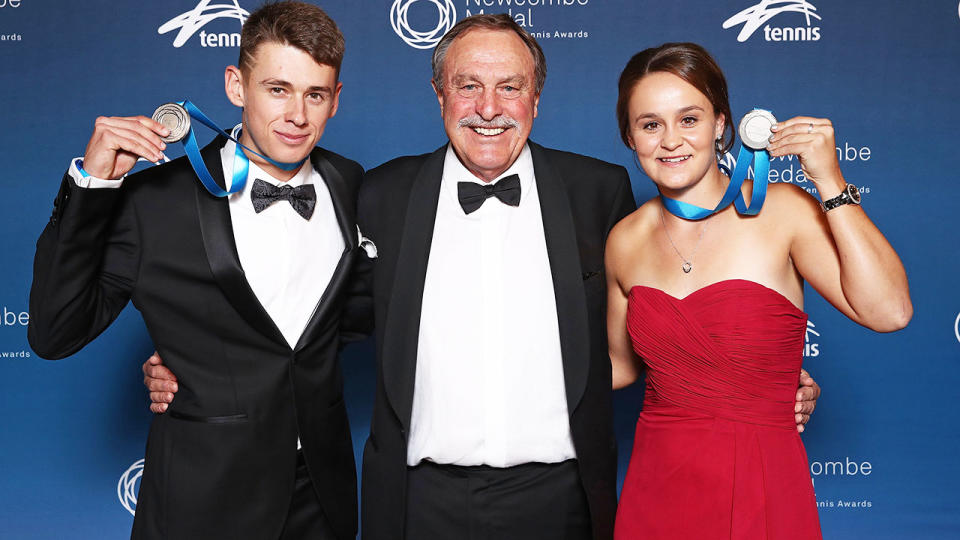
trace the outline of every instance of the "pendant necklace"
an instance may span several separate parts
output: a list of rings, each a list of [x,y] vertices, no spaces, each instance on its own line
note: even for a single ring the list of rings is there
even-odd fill
[[[663,229],[671,245],[683,263],[681,267],[684,273],[687,274],[692,271],[692,263],[691,261],[694,257],[703,237],[707,224],[705,221],[701,230],[696,243],[689,259],[685,259],[673,241],[666,227],[664,219],[663,208],[664,207],[660,206],[660,216]]]

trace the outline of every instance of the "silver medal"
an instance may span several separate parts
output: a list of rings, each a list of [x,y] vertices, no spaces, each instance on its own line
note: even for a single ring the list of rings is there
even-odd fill
[[[769,111],[760,109],[754,109],[744,116],[739,125],[738,131],[741,139],[744,145],[754,150],[758,150],[765,149],[769,144],[769,138],[772,134],[771,127],[778,122],[775,117]]]
[[[152,119],[168,128],[171,133],[166,137],[160,137],[166,143],[173,143],[184,139],[188,134],[190,127],[190,119],[189,115],[184,107],[176,103],[165,103],[157,108],[153,114]]]

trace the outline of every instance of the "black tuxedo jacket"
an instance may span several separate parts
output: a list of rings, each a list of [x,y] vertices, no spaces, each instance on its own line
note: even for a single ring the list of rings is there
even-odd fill
[[[361,313],[342,310],[350,272],[359,253],[355,218],[356,198],[363,172],[357,163],[318,147],[309,157],[327,184],[346,247],[335,272],[297,346],[291,349],[248,285],[239,262],[227,200],[214,197],[203,188],[185,157],[128,177],[120,189],[81,189],[65,174],[51,219],[38,241],[30,303],[29,342],[42,358],[68,357],[99,335],[131,300],[142,315],[157,349],[179,381],[179,393],[165,414],[155,416],[150,429],[132,536],[136,538],[205,539],[264,539],[280,537],[293,490],[298,433],[316,493],[338,538],[356,538],[356,475],[338,357],[340,334],[369,326]],[[202,150],[203,159],[214,178],[223,186],[220,149],[226,141],[222,136]]]
[[[616,452],[611,409],[611,371],[605,328],[606,291],[602,260],[606,236],[615,223],[636,208],[625,168],[579,155],[549,149],[530,143],[556,300],[568,410],[581,479],[588,498],[595,539],[612,539],[616,502]],[[378,246],[378,259],[363,262],[358,269],[371,282],[376,323],[377,381],[371,432],[364,451],[362,481],[362,536],[368,540],[397,540],[403,537],[406,504],[407,442],[413,398],[422,295],[436,214],[446,146],[430,154],[398,158],[368,172],[361,190],[358,215],[360,230]],[[499,204],[492,199],[485,204]]]

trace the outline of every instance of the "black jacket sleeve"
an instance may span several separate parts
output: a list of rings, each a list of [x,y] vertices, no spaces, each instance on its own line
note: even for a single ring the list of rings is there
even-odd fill
[[[36,353],[43,358],[60,359],[75,353],[105,330],[120,313],[130,298],[136,281],[140,255],[136,211],[126,188],[79,188],[69,175],[65,175],[55,202],[53,213],[38,241],[29,306],[28,341]]]

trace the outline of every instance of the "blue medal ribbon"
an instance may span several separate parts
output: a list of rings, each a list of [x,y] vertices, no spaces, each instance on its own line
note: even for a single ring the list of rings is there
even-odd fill
[[[678,217],[689,220],[700,220],[720,211],[733,203],[738,213],[742,215],[756,215],[760,212],[766,196],[770,163],[769,154],[765,149],[753,150],[741,145],[734,170],[730,175],[730,182],[721,200],[713,210],[708,209],[660,195],[663,206],[672,214]],[[753,186],[751,200],[748,207],[740,191],[746,178],[751,162],[753,166]]]
[[[186,138],[182,141],[187,157],[199,179],[208,192],[217,197],[224,197],[242,190],[246,183],[249,167],[249,159],[243,150],[250,152],[282,170],[288,171],[300,168],[307,158],[295,163],[289,163],[279,162],[255,151],[239,142],[235,137],[221,129],[194,105],[189,100],[178,102],[185,109],[191,117],[232,141],[236,144],[232,179],[227,190],[223,190],[214,180],[202,159],[192,125],[188,131]]]

